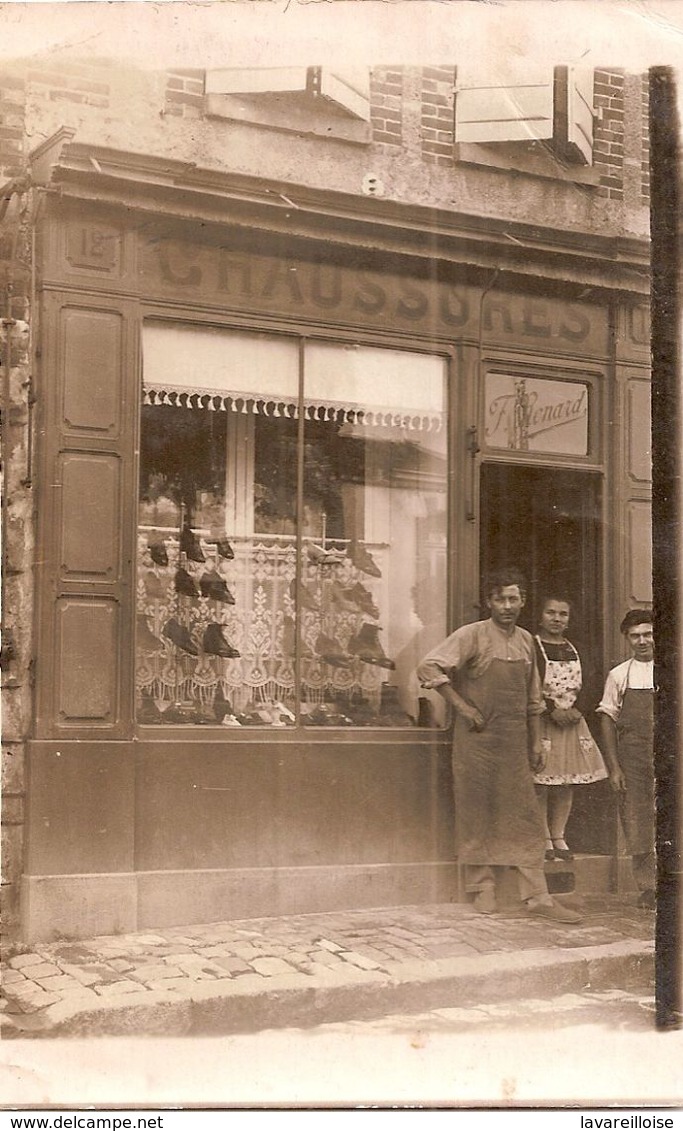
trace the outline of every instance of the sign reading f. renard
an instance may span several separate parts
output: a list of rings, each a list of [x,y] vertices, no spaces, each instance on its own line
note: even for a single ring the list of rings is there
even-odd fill
[[[589,385],[585,383],[530,378],[490,372],[486,379],[485,418],[485,441],[488,447],[513,451],[560,454],[581,456],[588,454],[588,415]]]

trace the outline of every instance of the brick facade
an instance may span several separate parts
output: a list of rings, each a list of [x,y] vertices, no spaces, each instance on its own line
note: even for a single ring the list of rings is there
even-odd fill
[[[624,74],[602,70],[596,70],[594,85],[594,102],[596,113],[594,124],[594,166],[600,173],[600,193],[610,199],[623,200],[624,130]]]
[[[205,71],[196,69],[178,69],[167,73],[166,80],[165,99],[163,113],[187,117],[198,117],[202,115],[204,98],[205,79]]]
[[[454,125],[454,93],[455,67],[440,66],[442,67],[425,67],[422,71],[422,154],[426,162],[447,166],[453,163]]]
[[[373,143],[377,145],[399,147],[402,143],[402,104],[403,98],[402,77],[401,68],[379,68],[371,72],[370,87],[371,121]]]

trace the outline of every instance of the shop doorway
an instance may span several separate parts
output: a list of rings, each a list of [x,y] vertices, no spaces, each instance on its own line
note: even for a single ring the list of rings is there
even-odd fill
[[[549,589],[565,595],[573,603],[569,636],[581,652],[589,710],[585,716],[596,738],[598,730],[594,709],[601,696],[605,672],[602,653],[601,506],[601,479],[596,473],[503,463],[486,463],[481,468],[480,523],[480,558],[482,575],[501,566],[515,565],[528,580],[529,592],[519,625],[535,632],[543,598]],[[614,822],[606,816],[613,811],[613,800],[606,782],[577,788],[568,834],[577,853],[611,854],[614,848]]]

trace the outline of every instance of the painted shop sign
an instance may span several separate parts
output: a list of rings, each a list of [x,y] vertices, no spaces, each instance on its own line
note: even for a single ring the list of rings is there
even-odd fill
[[[588,404],[589,386],[585,383],[546,380],[492,373],[486,376],[485,397],[485,443],[490,448],[524,452],[547,453],[579,456],[588,455]]]
[[[220,303],[232,309],[392,329],[435,336],[446,340],[478,336],[481,289],[318,262],[251,255],[229,249],[164,239],[147,239],[140,248],[140,276],[148,293],[170,294],[179,299]],[[570,354],[605,355],[608,348],[607,311],[598,307],[508,293],[489,292],[483,305],[483,339]]]

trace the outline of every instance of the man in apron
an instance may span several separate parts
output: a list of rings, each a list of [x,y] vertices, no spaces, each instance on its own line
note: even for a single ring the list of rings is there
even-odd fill
[[[596,710],[600,713],[604,756],[612,789],[618,793],[620,818],[631,857],[634,878],[639,890],[638,906],[643,909],[655,910],[655,821],[654,776],[654,642],[651,611],[634,608],[626,614],[619,628],[631,647],[631,658],[613,668],[607,675],[602,699]]]
[[[474,895],[474,908],[487,915],[496,911],[495,867],[512,867],[517,869],[520,895],[531,915],[564,923],[581,922],[581,915],[550,898],[544,874],[545,833],[531,772],[542,768],[539,716],[544,710],[532,636],[516,624],[525,602],[525,582],[517,570],[506,569],[490,575],[484,591],[491,618],[461,627],[428,654],[416,670],[422,687],[436,689],[454,711],[453,770],[459,862],[465,866],[466,889]]]

